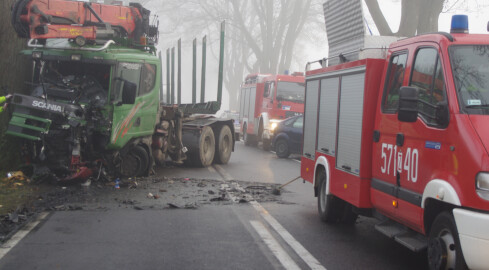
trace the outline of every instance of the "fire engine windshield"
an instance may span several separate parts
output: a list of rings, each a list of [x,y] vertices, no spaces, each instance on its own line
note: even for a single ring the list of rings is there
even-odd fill
[[[449,48],[452,68],[455,84],[461,108],[468,114],[489,114],[489,45],[462,45],[460,46],[453,46]]]
[[[305,85],[304,83],[294,82],[284,82],[280,81],[279,83],[278,81],[277,92],[277,100],[280,101],[287,101],[299,103],[304,103],[305,93]]]

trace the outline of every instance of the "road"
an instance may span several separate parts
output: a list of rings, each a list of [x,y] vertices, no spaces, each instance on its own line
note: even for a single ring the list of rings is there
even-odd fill
[[[204,168],[192,168],[174,167],[157,169],[157,176],[166,175],[163,181],[152,181],[153,185],[135,192],[111,190],[93,202],[85,199],[82,211],[54,211],[41,216],[38,224],[31,224],[21,231],[9,242],[0,248],[0,269],[423,269],[427,268],[425,254],[415,254],[382,235],[374,230],[375,219],[360,217],[353,228],[325,224],[319,220],[311,184],[300,180],[287,185],[276,199],[267,194],[263,200],[254,201],[249,198],[239,204],[239,199],[214,203],[203,203],[195,207],[180,207],[191,201],[198,202],[214,193],[210,188],[227,190],[232,198],[236,189],[251,188],[259,183],[272,184],[283,184],[299,175],[300,163],[293,158],[280,160],[272,153],[238,143],[229,164]],[[163,192],[159,200],[140,198],[152,188]],[[173,189],[194,186],[189,183],[199,183],[200,189],[184,195]],[[177,207],[162,207],[172,198]],[[131,196],[140,201],[137,208],[126,202],[133,202]]]

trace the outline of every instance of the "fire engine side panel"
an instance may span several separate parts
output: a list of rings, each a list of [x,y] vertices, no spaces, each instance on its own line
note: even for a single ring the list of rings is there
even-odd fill
[[[243,121],[242,123],[245,113],[245,109],[246,95],[245,97],[246,92],[244,88],[241,88],[240,93],[240,122],[242,125]]]
[[[246,89],[243,89],[244,94],[243,96],[244,100],[243,113],[243,118],[248,119],[249,115],[249,98],[250,92],[249,88],[244,88]],[[245,130],[244,132],[246,132]]]
[[[336,152],[336,134],[337,126],[338,106],[338,102],[340,79],[339,77],[331,77],[333,78],[321,79],[321,86],[320,101],[318,128],[320,136],[318,136],[317,152],[322,152],[328,155],[334,156]]]
[[[360,175],[360,159],[362,136],[363,99],[364,95],[364,88],[365,72],[363,71],[359,73],[343,76],[341,82],[340,104],[339,113],[338,138],[336,168],[341,170],[345,170],[356,175]]]
[[[319,82],[321,81],[317,80],[308,81],[306,85],[306,92],[305,109],[304,122],[303,145],[303,156],[310,159],[315,160],[316,141],[317,135],[318,104],[319,88]]]
[[[251,87],[249,90],[249,96],[248,101],[249,105],[248,116],[249,121],[248,124],[248,130],[250,134],[255,134],[256,130],[255,119],[256,91],[256,87]]]

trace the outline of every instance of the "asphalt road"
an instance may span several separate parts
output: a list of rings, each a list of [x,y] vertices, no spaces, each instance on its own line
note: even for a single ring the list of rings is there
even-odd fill
[[[112,190],[105,195],[106,200],[86,203],[81,211],[57,211],[49,213],[31,230],[24,230],[25,237],[8,243],[0,248],[0,269],[423,269],[427,268],[425,254],[413,253],[374,230],[375,219],[360,217],[353,228],[325,224],[319,220],[311,184],[298,180],[285,187],[281,195],[276,198],[265,195],[264,200],[252,201],[248,196],[245,204],[238,202],[241,195],[236,189],[256,186],[256,183],[281,184],[299,176],[300,163],[293,159],[279,159],[272,153],[245,146],[238,142],[229,164],[207,168],[192,168],[174,167],[157,169],[157,175],[166,179],[149,187],[161,191],[165,189],[160,200],[147,201],[142,197],[148,190],[124,194],[124,201],[139,200],[141,207],[124,207],[117,198],[120,194]],[[172,198],[182,205],[188,200],[201,201],[211,193],[210,187],[217,189],[229,184],[232,188],[227,189],[231,199],[235,195],[238,199],[216,203],[200,204],[194,209],[173,209],[152,203],[163,202]],[[172,179],[208,179],[208,181],[196,180],[203,188],[182,194],[182,186],[193,186],[189,183]]]

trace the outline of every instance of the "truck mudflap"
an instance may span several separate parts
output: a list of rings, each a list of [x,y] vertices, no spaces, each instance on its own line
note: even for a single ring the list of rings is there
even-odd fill
[[[487,253],[489,249],[489,213],[484,213],[458,208],[453,210],[453,213],[457,227],[461,246],[467,266],[471,269],[486,269],[489,265],[489,257]]]

